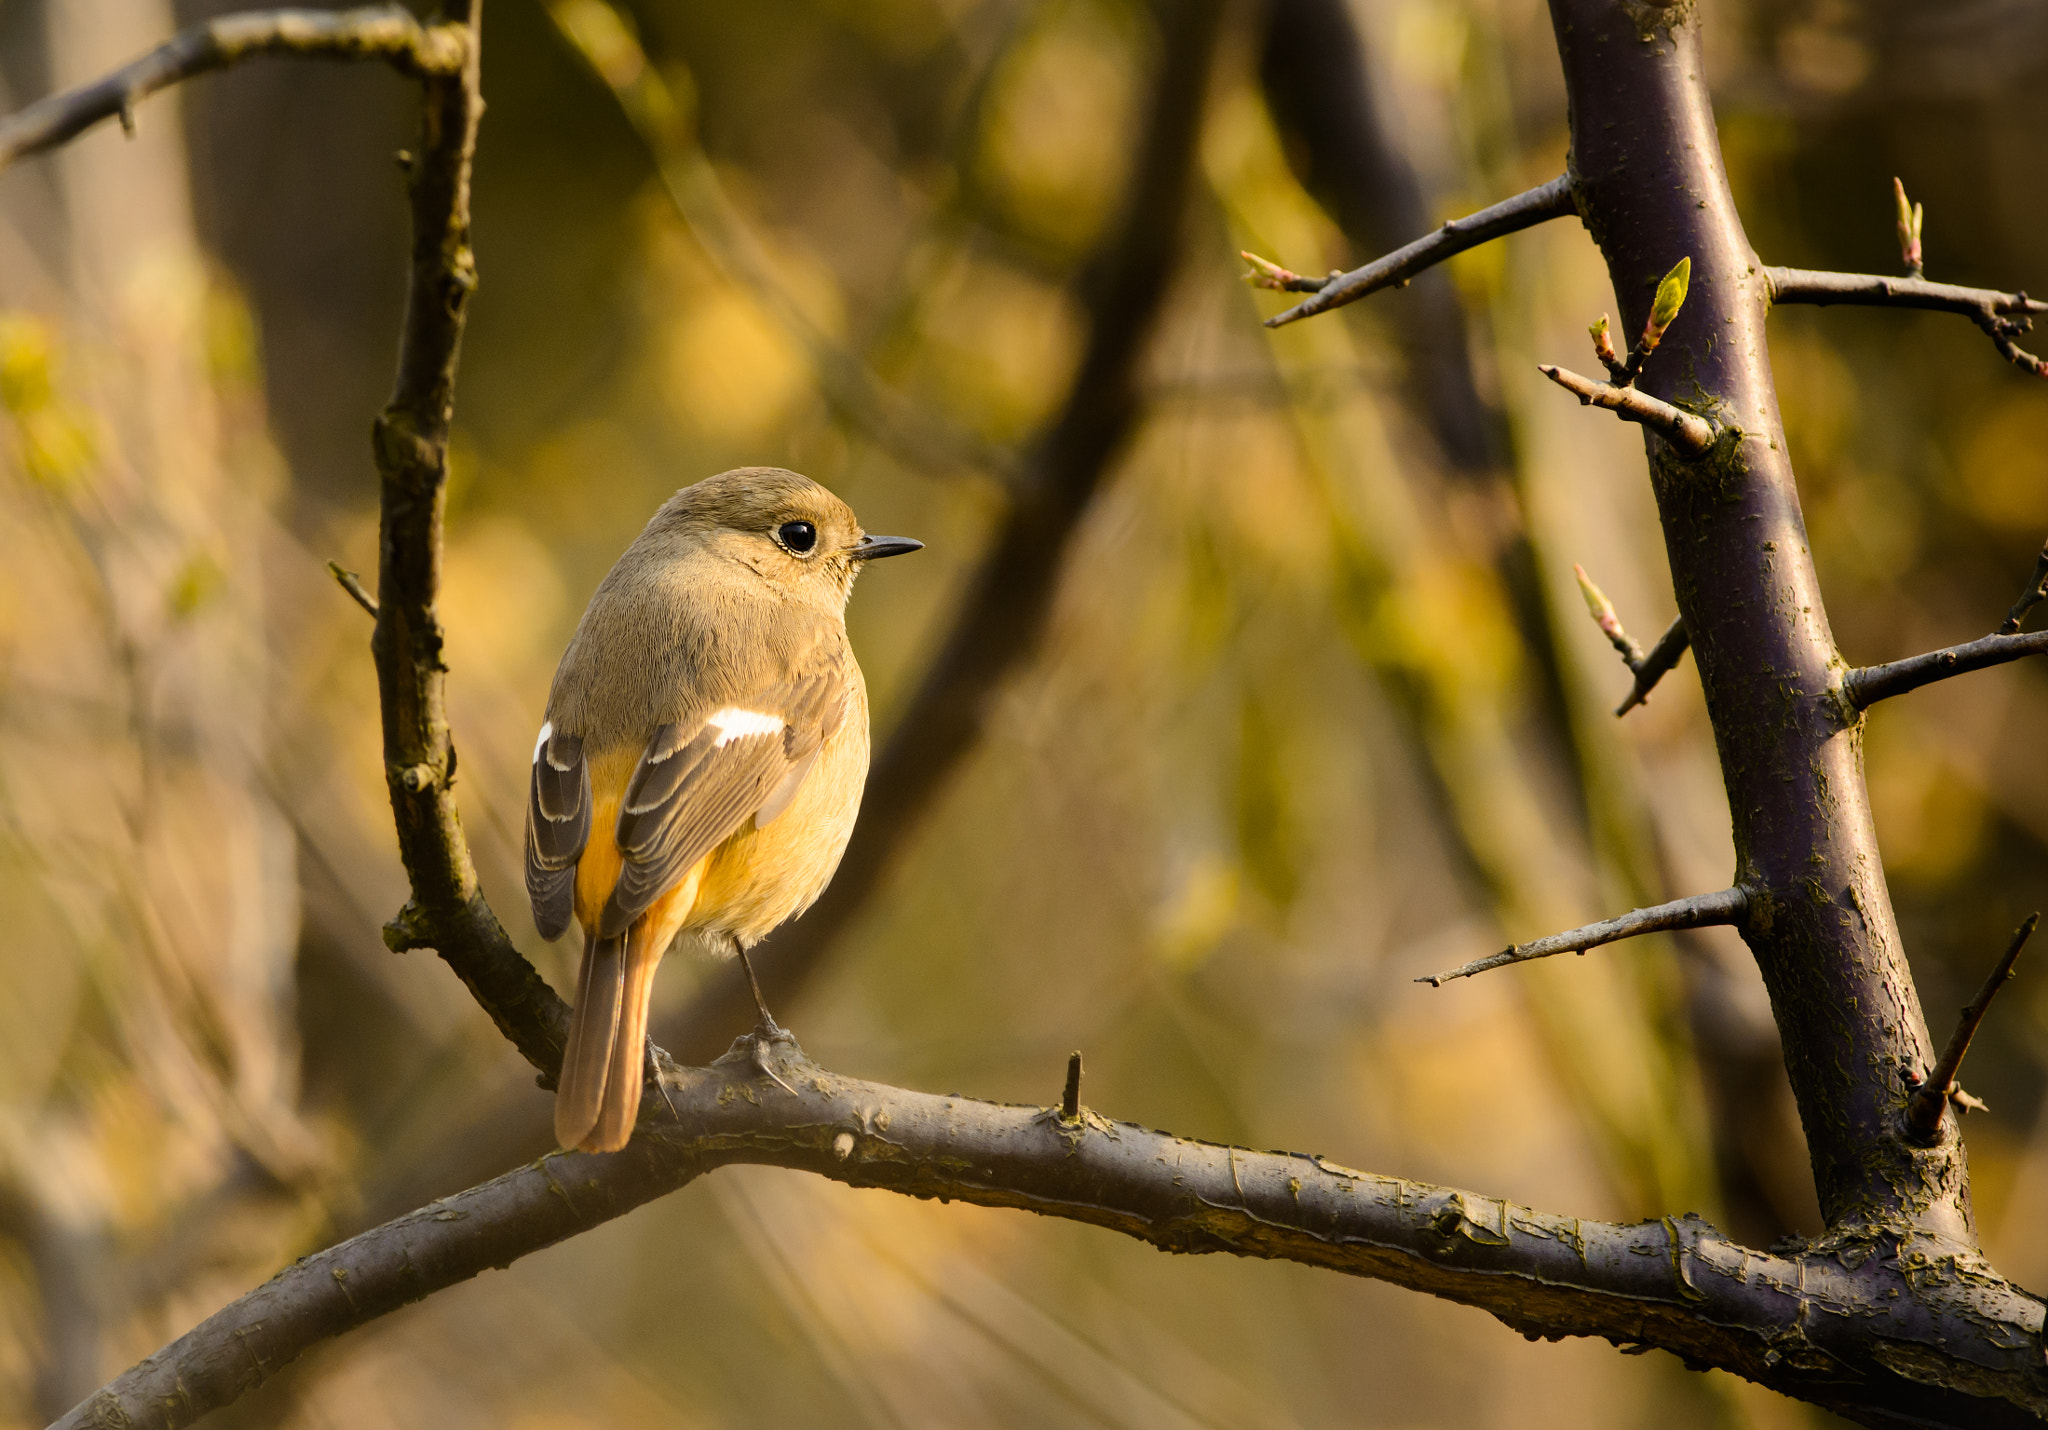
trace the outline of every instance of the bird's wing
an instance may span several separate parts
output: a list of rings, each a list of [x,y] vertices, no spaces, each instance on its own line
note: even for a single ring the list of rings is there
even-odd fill
[[[622,932],[698,862],[751,819],[763,825],[783,811],[824,743],[845,717],[849,686],[843,647],[827,645],[814,650],[787,677],[747,699],[725,704],[695,725],[667,724],[656,732],[627,785],[618,816],[617,841],[622,860],[621,874],[600,919],[600,938]]]
[[[572,917],[576,866],[589,836],[592,804],[590,780],[581,737],[555,731],[552,724],[544,724],[534,750],[525,846],[525,876],[536,925],[544,937],[553,940],[566,929]]]

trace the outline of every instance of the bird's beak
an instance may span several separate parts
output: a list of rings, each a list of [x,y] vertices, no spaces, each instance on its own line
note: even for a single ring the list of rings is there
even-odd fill
[[[903,537],[867,535],[852,548],[850,554],[855,560],[865,561],[908,554],[922,549],[924,545],[921,541]]]

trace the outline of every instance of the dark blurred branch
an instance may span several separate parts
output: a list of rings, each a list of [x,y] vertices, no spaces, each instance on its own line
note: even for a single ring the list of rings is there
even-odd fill
[[[1586,1336],[1671,1353],[1870,1420],[1876,1410],[1906,1419],[1929,1401],[1928,1371],[1973,1388],[1967,1396],[1981,1427],[2033,1424],[2048,1408],[2038,1375],[2039,1304],[1996,1281],[1927,1273],[1938,1245],[1886,1241],[1852,1256],[1825,1247],[1785,1257],[1739,1247],[1693,1216],[1626,1225],[1555,1216],[1455,1189],[1358,1172],[1311,1155],[1247,1151],[1081,1114],[914,1092],[835,1076],[791,1048],[774,1052],[795,1096],[769,1091],[742,1054],[711,1068],[663,1070],[677,1121],[644,1127],[625,1151],[608,1156],[558,1153],[298,1262],[115,1380],[59,1422],[58,1430],[110,1425],[169,1430],[243,1394],[311,1347],[420,1298],[599,1225],[724,1164],[751,1163],[802,1170],[843,1183],[1084,1221],[1167,1250],[1284,1260],[1391,1283],[1485,1310],[1532,1339]]]
[[[792,298],[769,257],[730,200],[694,134],[693,118],[643,51],[626,16],[601,0],[556,1],[547,7],[559,31],[605,83],[648,152],[678,213],[713,263],[731,284],[756,298],[806,350],[823,397],[846,421],[913,466],[941,471],[965,468],[987,472],[1012,485],[1020,478],[1016,457],[917,405],[886,386],[860,358],[821,330]]]
[[[1700,456],[1713,446],[1716,431],[1710,422],[1634,387],[1599,382],[1554,365],[1539,364],[1539,371],[1555,383],[1577,396],[1583,405],[1593,405],[1612,411],[1621,419],[1642,425],[1660,434],[1673,448],[1688,456]]]
[[[1747,893],[1737,886],[1722,891],[1673,901],[1522,944],[1513,944],[1499,953],[1444,972],[1415,979],[1434,986],[1501,967],[1569,952],[1581,953],[1594,947],[1655,932],[1739,924],[1747,908]]]
[[[423,80],[422,135],[407,175],[413,228],[409,281],[393,395],[374,425],[374,452],[380,480],[380,553],[377,621],[371,645],[379,684],[386,780],[412,897],[384,933],[394,953],[430,946],[452,967],[510,1042],[545,1076],[557,1070],[566,1035],[567,1007],[509,940],[479,888],[452,788],[457,763],[445,706],[444,634],[435,607],[439,586],[454,383],[467,304],[477,279],[470,239],[470,185],[477,126],[483,107],[479,86],[481,0],[449,0],[448,21],[467,32],[460,71],[430,74]]]
[[[372,59],[389,63],[402,74],[420,78],[444,78],[461,73],[465,55],[463,26],[454,23],[424,26],[397,4],[345,11],[283,9],[225,16],[191,27],[141,59],[96,82],[41,100],[0,123],[0,167],[63,143],[105,119],[118,118],[132,131],[134,107],[139,100],[182,80],[261,56],[347,60]]]
[[[2032,607],[2048,597],[2048,542],[2037,558],[2037,564],[2030,583],[2012,607],[2005,621],[2000,624],[1997,634],[2006,635],[2017,633]]]
[[[1266,327],[1277,327],[1345,305],[1385,288],[1399,286],[1423,271],[1475,246],[1543,222],[1575,213],[1570,177],[1566,175],[1487,209],[1445,223],[1440,229],[1368,264],[1339,276],[1300,304],[1266,320]]]
[[[1964,1096],[1957,1085],[1960,1067],[1994,997],[2013,976],[2016,960],[2040,923],[2039,912],[2030,915],[2015,932],[2001,958],[1971,1003],[1962,1009],[1958,1023],[1934,1069],[1907,1102],[1907,1122],[1914,1137],[1930,1144],[1940,1136],[1944,1113],[1949,1101]]]
[[[2017,366],[2040,376],[2048,376],[2048,363],[2018,347],[2012,339],[2032,328],[2032,316],[2048,312],[2048,304],[2028,297],[2024,292],[2008,293],[1905,278],[1770,267],[1762,270],[1772,304],[1846,304],[1920,309],[1953,313],[1969,317],[1991,338],[2001,355]]]
[[[1853,706],[1862,710],[1877,702],[1950,677],[2048,652],[2048,630],[2022,634],[1993,634],[1977,640],[1879,666],[1851,669],[1843,679],[1843,692]]]
[[[374,619],[378,613],[378,603],[363,585],[357,573],[345,569],[337,562],[330,560],[326,564],[330,573],[345,592]]]

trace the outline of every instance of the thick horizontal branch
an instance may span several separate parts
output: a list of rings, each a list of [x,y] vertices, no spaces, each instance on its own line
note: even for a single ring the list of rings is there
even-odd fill
[[[1994,634],[1971,642],[1882,665],[1851,670],[1843,679],[1844,694],[1857,709],[1865,709],[1877,702],[1953,676],[2048,652],[2048,630],[2018,634]]]
[[[1592,405],[1612,411],[1622,419],[1637,423],[1659,433],[1673,447],[1687,456],[1699,456],[1712,447],[1716,430],[1710,422],[1636,388],[1600,382],[1554,365],[1539,364],[1539,372],[1578,397],[1583,405]]]
[[[803,1170],[852,1185],[1090,1222],[1166,1250],[1284,1260],[1380,1280],[1483,1309],[1530,1337],[1588,1336],[1675,1353],[1693,1368],[1716,1367],[1853,1414],[1873,1404],[1908,1412],[1929,1395],[1919,1382],[1971,1385],[1987,1427],[2030,1423],[2048,1412],[2038,1348],[2044,1308],[1956,1246],[1908,1235],[1775,1256],[1740,1247],[1694,1216],[1618,1225],[1545,1214],[1478,1194],[1351,1170],[1313,1155],[1251,1151],[1194,1140],[1099,1116],[914,1092],[840,1077],[781,1047],[771,1054],[794,1096],[757,1077],[741,1054],[708,1069],[664,1069],[676,1121],[643,1128],[623,1153],[554,1155],[300,1261],[130,1370],[58,1422],[61,1430],[111,1424],[171,1430],[249,1390],[310,1347],[444,1288],[608,1221],[720,1165],[749,1162]]]
[[[0,123],[0,168],[24,156],[58,146],[96,124],[117,117],[132,128],[135,103],[181,80],[260,56],[384,61],[408,76],[453,75],[462,70],[466,43],[462,25],[423,25],[396,4],[348,11],[285,9],[224,16],[187,29],[143,58],[93,83],[41,100]]]
[[[1559,933],[1524,944],[1513,944],[1499,953],[1451,970],[1414,980],[1434,986],[1504,966],[1570,952],[1580,952],[1631,937],[1665,931],[1735,924],[1742,918],[1747,902],[1743,889],[1734,887],[1713,894],[1695,896],[1631,912],[1619,917]]]
[[[1418,273],[1482,243],[1576,212],[1569,175],[1561,177],[1476,213],[1446,222],[1440,229],[1374,261],[1330,280],[1303,302],[1265,321],[1274,328],[1353,302],[1379,290],[1404,284]]]
[[[1624,716],[1633,708],[1644,703],[1661,678],[1673,668],[1689,646],[1689,637],[1682,616],[1674,619],[1643,659],[1633,666],[1635,681],[1628,695],[1615,711],[1616,718]]]
[[[1921,309],[1953,313],[1969,317],[1990,336],[2001,355],[2015,365],[2041,376],[2048,376],[2048,363],[2018,347],[2012,339],[2031,328],[2033,315],[2048,313],[2048,303],[2029,298],[2024,292],[2007,293],[1932,282],[1922,279],[1771,267],[1763,270],[1773,304],[1847,304]]]
[[[2016,961],[2038,926],[2041,914],[2030,915],[2016,930],[2002,956],[1972,1002],[1961,1010],[1957,1026],[1936,1065],[1908,1102],[1907,1121],[1915,1137],[1930,1144],[1938,1138],[1949,1101],[1961,1095],[1957,1083],[1961,1065],[1995,997],[2013,975]]]

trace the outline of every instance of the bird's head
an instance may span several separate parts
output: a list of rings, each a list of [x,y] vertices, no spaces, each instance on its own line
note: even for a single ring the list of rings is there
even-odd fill
[[[658,512],[651,525],[748,567],[771,585],[804,598],[844,605],[856,575],[867,561],[919,550],[923,544],[911,538],[868,536],[847,504],[813,480],[782,468],[752,467],[727,471],[678,491]]]

